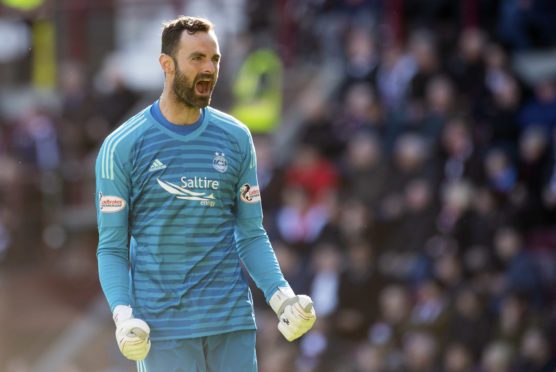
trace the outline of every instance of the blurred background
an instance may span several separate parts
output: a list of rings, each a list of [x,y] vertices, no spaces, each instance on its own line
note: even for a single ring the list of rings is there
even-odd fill
[[[556,1],[547,0],[0,0],[0,372],[128,372],[136,367],[118,353],[108,306],[99,287],[95,254],[97,238],[94,202],[94,161],[103,138],[126,119],[156,99],[161,92],[163,77],[157,62],[162,22],[182,14],[209,17],[215,24],[223,56],[220,77],[211,105],[235,115],[252,129],[256,145],[266,227],[283,270],[295,291],[312,295],[319,318],[313,330],[296,342],[287,344],[276,330],[276,320],[258,289],[254,290],[258,328],[258,353],[260,372],[555,372],[556,199]]]

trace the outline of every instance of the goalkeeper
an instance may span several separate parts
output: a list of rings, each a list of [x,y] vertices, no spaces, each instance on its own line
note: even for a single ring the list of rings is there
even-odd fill
[[[261,201],[256,175],[256,159],[251,135],[247,127],[232,117],[209,106],[212,92],[218,76],[220,57],[219,45],[211,23],[205,19],[183,16],[165,24],[162,33],[162,53],[158,59],[166,80],[160,98],[128,120],[106,138],[99,152],[95,168],[97,193],[96,199],[99,240],[97,252],[100,282],[113,314],[117,344],[125,357],[137,361],[137,370],[150,372],[193,371],[256,371],[255,326],[252,298],[241,264],[245,267],[277,315],[278,329],[290,342],[310,329],[316,319],[310,297],[294,294],[282,274],[262,223]]]

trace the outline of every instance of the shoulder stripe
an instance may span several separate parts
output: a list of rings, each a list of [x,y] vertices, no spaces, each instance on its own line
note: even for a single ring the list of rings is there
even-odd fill
[[[240,122],[232,117],[215,111],[210,112],[212,113],[214,117],[230,124],[237,126],[242,126],[241,122]]]
[[[139,120],[143,115],[140,113],[130,119],[119,127],[113,132],[108,136],[105,142],[102,153],[102,167],[101,165],[102,175],[101,173],[102,178],[108,178],[107,169],[108,171],[108,150],[110,147],[112,141],[122,132]]]
[[[114,139],[118,137],[118,136],[132,125],[139,121],[142,116],[138,114],[129,120],[119,127],[112,133],[108,136],[105,142],[102,153],[102,164],[101,168],[102,174],[101,173],[102,178],[108,178],[109,160],[109,150]]]
[[[114,155],[117,145],[125,138],[134,131],[145,122],[148,118],[140,117],[134,120],[123,126],[116,132],[110,137],[106,145],[103,153],[102,166],[102,177],[107,179],[114,180]]]
[[[110,179],[114,181],[114,153],[117,146],[120,141],[126,137],[141,125],[148,120],[145,118],[139,122],[131,127],[124,133],[119,137],[117,141],[114,142],[110,151]]]

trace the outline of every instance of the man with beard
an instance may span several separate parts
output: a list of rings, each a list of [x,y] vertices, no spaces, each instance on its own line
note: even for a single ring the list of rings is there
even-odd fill
[[[278,330],[291,342],[310,329],[316,319],[311,299],[304,295],[295,295],[282,274],[262,222],[261,199],[256,177],[256,160],[252,139],[247,127],[232,117],[209,106],[212,92],[218,76],[220,57],[218,42],[211,23],[204,19],[183,16],[165,24],[162,34],[162,51],[159,61],[166,78],[161,98],[131,118],[107,137],[100,150],[96,163],[97,213],[99,240],[97,253],[101,286],[113,312],[118,346],[125,357],[137,361],[138,371],[256,371],[254,309],[248,283],[242,269],[243,264],[278,316]]]

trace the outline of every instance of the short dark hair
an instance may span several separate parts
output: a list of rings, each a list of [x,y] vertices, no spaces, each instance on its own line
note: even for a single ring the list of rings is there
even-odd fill
[[[213,30],[213,25],[209,20],[199,17],[181,16],[178,18],[164,23],[161,40],[161,52],[170,56],[174,57],[175,52],[180,39],[181,35],[184,30],[192,35],[198,32],[208,32]]]

